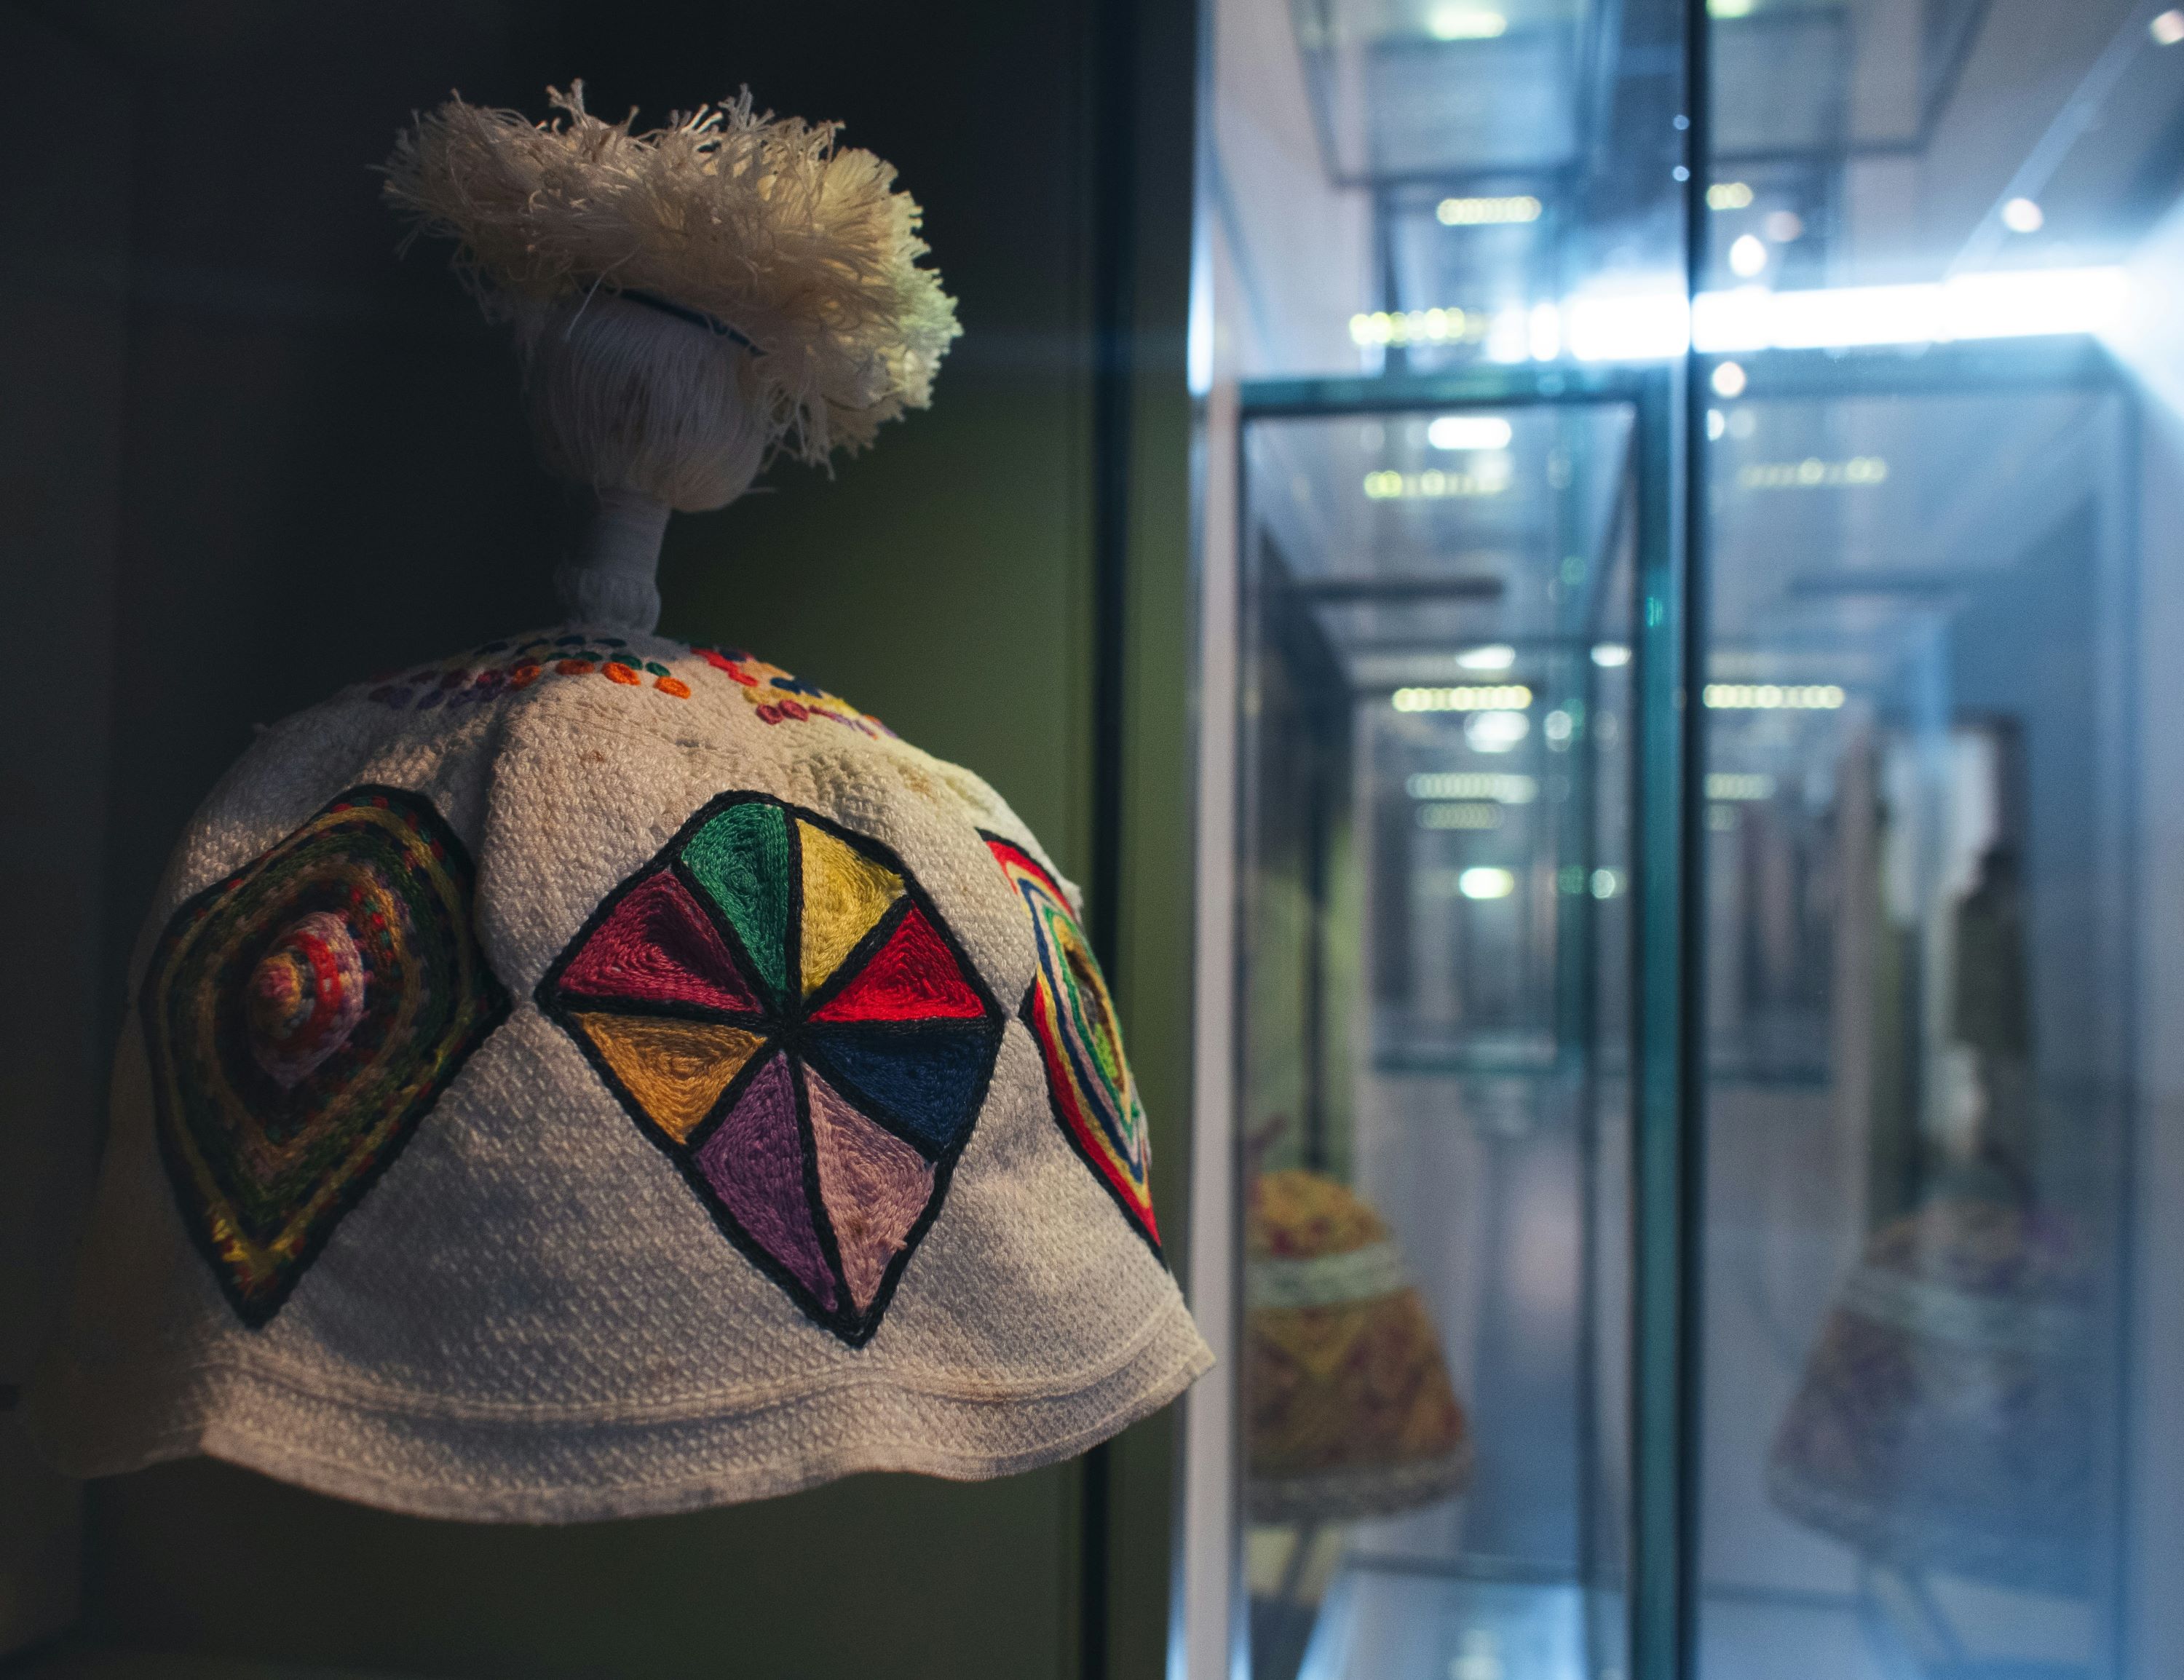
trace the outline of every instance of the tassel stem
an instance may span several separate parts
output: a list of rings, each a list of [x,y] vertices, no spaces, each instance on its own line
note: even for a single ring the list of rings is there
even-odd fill
[[[650,633],[656,628],[661,607],[655,575],[670,509],[666,502],[627,489],[599,492],[597,508],[576,555],[556,571],[555,583],[560,603],[571,622]]]

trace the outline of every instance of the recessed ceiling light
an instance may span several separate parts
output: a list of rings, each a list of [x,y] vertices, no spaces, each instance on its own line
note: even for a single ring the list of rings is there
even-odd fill
[[[2148,28],[2151,37],[2159,46],[2170,46],[2184,41],[2184,10],[2170,9],[2157,15],[2149,21]]]
[[[1432,421],[1427,431],[1428,442],[1435,448],[1451,451],[1506,448],[1513,435],[1508,420],[1491,415],[1443,415]]]
[[[1440,4],[1435,6],[1428,15],[1428,31],[1435,39],[1445,41],[1488,39],[1502,36],[1508,27],[1506,16],[1497,12],[1465,4]]]
[[[1516,883],[1513,872],[1507,869],[1494,867],[1472,867],[1462,871],[1458,876],[1458,890],[1466,899],[1489,900],[1507,898],[1513,893]]]
[[[1539,220],[1544,205],[1537,197],[1528,194],[1459,196],[1444,198],[1436,205],[1436,218],[1443,225],[1456,226],[1528,223]]]
[[[1715,709],[1779,709],[1832,710],[1841,709],[1847,700],[1846,690],[1839,685],[1822,684],[1788,685],[1715,682],[1704,685],[1702,698],[1706,708]]]
[[[2008,200],[2001,209],[2001,220],[2011,232],[2027,235],[2038,231],[2044,224],[2044,213],[2036,203],[2028,197],[2018,197]]]
[[[1529,735],[1529,720],[1520,711],[1492,710],[1473,713],[1465,719],[1463,728],[1467,743],[1476,752],[1497,754],[1511,751]]]
[[[1724,360],[1717,365],[1712,374],[1710,382],[1714,392],[1722,398],[1731,399],[1740,397],[1747,387],[1747,377],[1741,364],[1732,360]]]
[[[1450,711],[1471,712],[1528,707],[1534,698],[1531,689],[1521,683],[1444,687],[1410,687],[1396,689],[1390,698],[1394,710],[1403,713]]]

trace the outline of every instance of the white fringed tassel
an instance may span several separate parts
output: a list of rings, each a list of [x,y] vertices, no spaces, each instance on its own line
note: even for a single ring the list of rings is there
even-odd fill
[[[582,545],[574,558],[557,570],[554,586],[566,616],[572,623],[653,633],[662,609],[656,582],[658,560],[671,509],[665,501],[631,490],[603,490]]]

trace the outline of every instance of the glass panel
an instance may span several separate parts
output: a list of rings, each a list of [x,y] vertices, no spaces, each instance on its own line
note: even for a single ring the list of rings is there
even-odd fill
[[[1610,1377],[1627,1359],[1627,923],[1633,414],[1624,404],[1593,403],[1261,420],[1246,426],[1243,1026],[1245,1549],[1255,1680],[1563,1678],[1619,1669],[1624,1386]]]
[[[2177,1264],[2169,937],[2153,908],[2174,903],[2175,775],[2158,720],[2178,630],[2165,508],[2175,500],[2174,342],[2133,328],[2131,299],[2165,297],[2175,282],[2173,209],[2184,173],[2184,15],[2149,6],[2020,10],[1960,0],[1886,0],[1847,8],[1716,0],[1708,287],[1739,295],[1743,348],[1708,362],[1703,529],[1711,613],[1704,687],[1706,1159],[1699,1672],[1709,1680],[1785,1673],[1868,1680],[2081,1680],[2184,1673],[2184,1616],[2169,1582],[2178,1551],[2177,1333],[2165,1305]],[[2074,327],[2100,328],[2109,343],[2031,337]],[[1702,349],[1726,342],[1702,309],[1694,326]]]
[[[1245,1312],[1237,1349],[1240,1632],[1255,1680],[1572,1680],[1627,1673],[1630,1494],[1630,1078],[1637,418],[1630,403],[1579,395],[1602,383],[1513,370],[1567,358],[1568,300],[1584,294],[1682,295],[1682,0],[1214,0],[1205,249],[1193,367],[1207,386],[1244,381],[1236,515],[1240,574],[1236,1132],[1244,1194],[1233,1236]],[[1370,387],[1273,386],[1275,377],[1363,375]]]
[[[1930,1673],[1936,1655],[2048,1661],[2044,1675],[2109,1673],[2119,1563],[2120,1198],[2130,1073],[2123,1010],[2132,987],[2122,828],[2132,772],[2116,699],[2130,676],[2122,543],[2126,405],[2117,392],[2012,384],[1987,393],[1766,396],[1758,374],[1710,457],[1717,581],[1707,687],[1709,1150],[1706,1563],[1706,1672],[1738,1677],[1790,1641],[1831,1675]]]
[[[1712,0],[1703,18],[1655,0],[1217,0],[1198,372],[1207,388],[1241,381],[1243,930],[1238,1105],[1251,1212],[1237,1233],[1249,1321],[1276,1288],[1268,1185],[1313,1175],[1388,1243],[1463,1416],[1473,1462],[1461,1495],[1407,1513],[1270,1505],[1261,1427],[1290,1405],[1258,1352],[1239,1360],[1255,1672],[1557,1680],[1625,1663],[1625,1583],[1643,1578],[1649,1680],[1674,1680],[1680,1569],[1692,1569],[1701,1680],[2161,1680],[2184,1672],[2184,1435],[2166,1421],[2184,1378],[2184,1321],[2167,1304],[2184,1260],[2184,969],[2170,931],[2184,919],[2184,734],[2163,726],[2184,611],[2184,337],[2170,322],[2184,250],[2184,9],[1930,0]],[[1674,1196],[1669,1097],[1691,1097],[1706,1199],[1686,1211],[1698,1276],[1632,1213],[1632,810],[1669,811],[1674,735],[1658,662],[1642,764],[1630,681],[1633,504],[1658,511],[1683,481],[1680,447],[1614,403],[1572,398],[1609,363],[1693,375],[1686,438],[1702,459],[1689,528],[1706,638],[1684,715],[1697,720],[1696,971],[1674,966],[1674,918],[1649,918],[1647,1050],[1683,999],[1696,1010],[1696,1092],[1647,1082],[1648,1207]],[[1698,1393],[1680,1395],[1674,1337],[1632,1346],[1633,1235],[1646,1236],[1648,1312],[1694,1303]],[[1711,70],[1698,180],[1677,183],[1685,32],[1705,30]],[[1647,1429],[1647,1554],[1632,1555],[1631,1415],[1692,1427]],[[1691,1556],[1667,1557],[1685,1489],[1698,1499]],[[1685,603],[1662,598],[1646,648],[1674,643]],[[1685,275],[1686,207],[1708,234]]]

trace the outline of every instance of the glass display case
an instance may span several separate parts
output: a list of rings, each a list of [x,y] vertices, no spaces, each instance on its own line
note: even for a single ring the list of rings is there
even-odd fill
[[[2184,1548],[2184,1325],[2166,1305],[2184,1278],[2184,969],[2168,928],[2184,904],[2184,749],[2161,725],[2184,635],[2182,348],[2163,307],[2184,247],[2184,13],[2109,4],[2063,14],[1955,0],[1714,0],[1705,13],[1635,0],[1212,0],[1194,368],[1202,401],[1198,1141],[1190,1282],[1229,1378],[1193,1400],[1175,1673],[1230,1680],[2146,1680],[2184,1672],[2184,1618],[2167,1578]]]
[[[1440,1672],[1429,1657],[1459,1627],[1478,1653],[1512,1643],[1572,1673],[1619,1623],[1613,1591],[1627,1430],[1603,1374],[1628,1359],[1628,1267],[1614,1232],[1627,1195],[1630,1000],[1631,628],[1640,428],[1659,421],[1646,392],[1609,382],[1489,405],[1257,414],[1245,431],[1243,888],[1238,1105],[1243,1308],[1240,1352],[1244,1562],[1255,1673]]]

